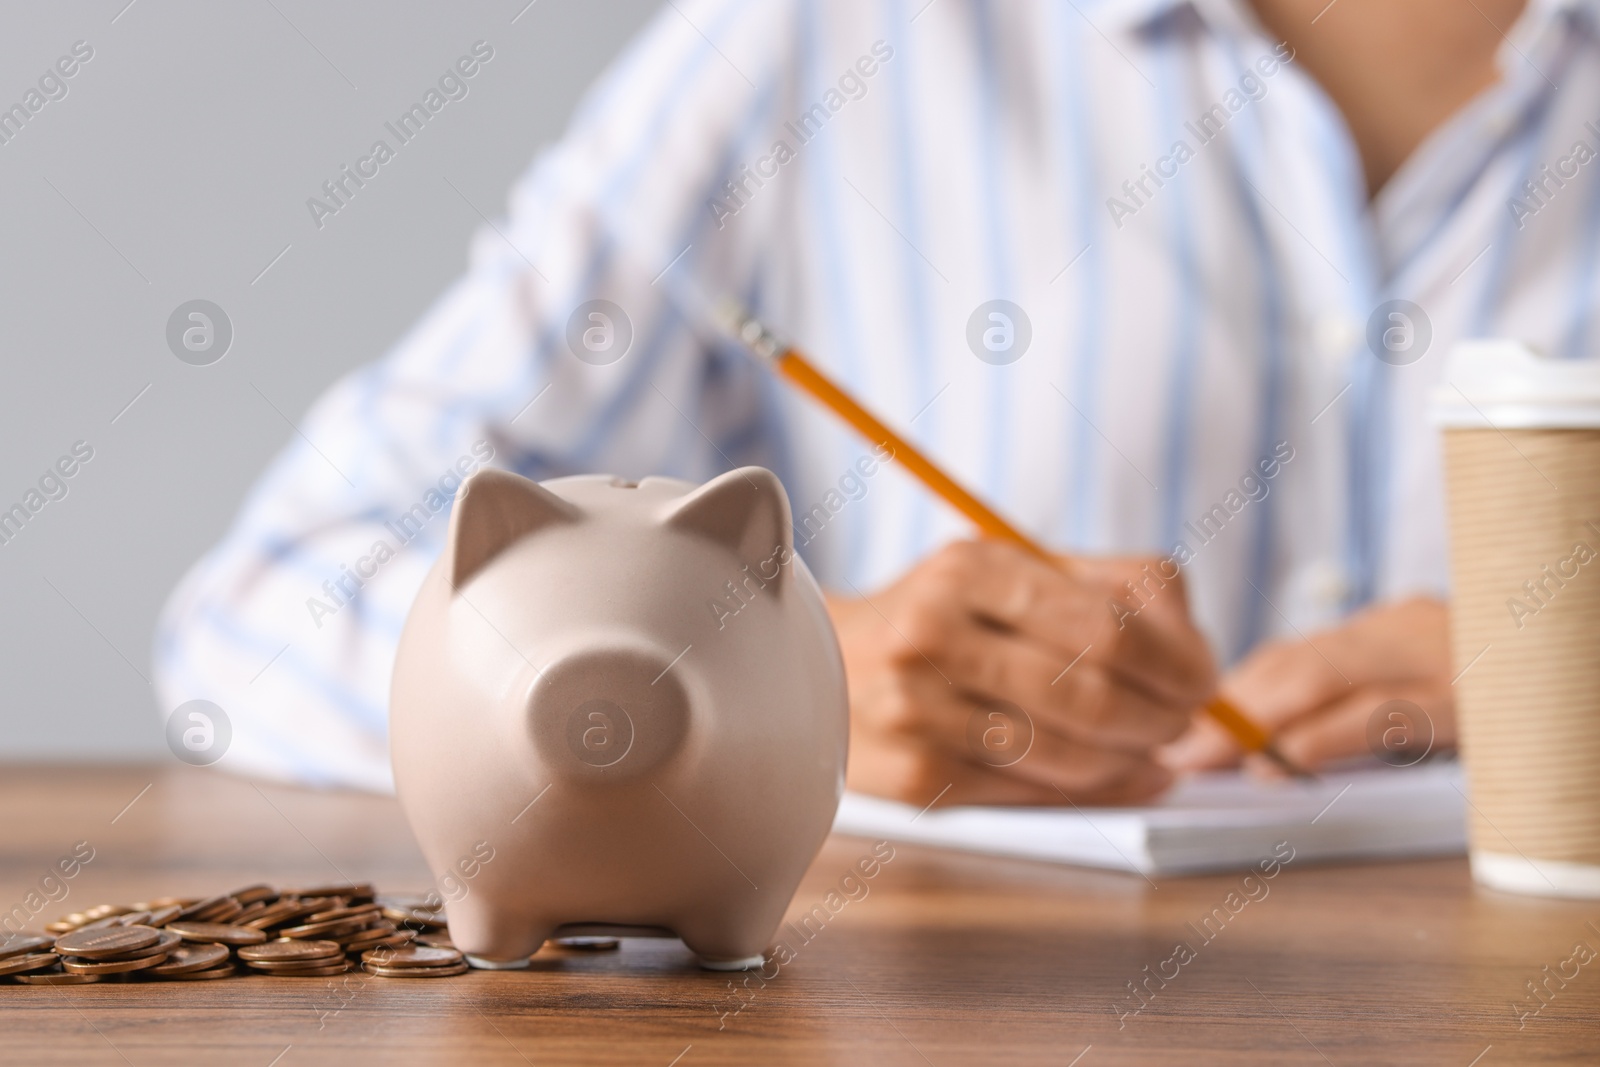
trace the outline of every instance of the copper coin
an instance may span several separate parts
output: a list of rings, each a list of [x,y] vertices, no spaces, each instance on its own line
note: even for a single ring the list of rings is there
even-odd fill
[[[593,952],[616,950],[620,947],[620,941],[617,937],[603,936],[593,936],[591,937],[574,937],[557,939],[554,944],[564,949]]]
[[[115,917],[113,921],[116,925],[128,926],[135,925],[150,925],[149,920],[152,916],[150,910],[139,910]]]
[[[44,928],[46,932],[53,935],[57,935],[69,932],[78,928],[82,923],[63,918],[46,924]]]
[[[183,907],[174,904],[161,906],[151,911],[149,920],[144,924],[155,928],[160,928],[165,926],[180,915]]]
[[[41,970],[52,966],[58,959],[53,952],[41,952],[14,956],[0,962],[0,975],[24,973],[24,972]]]
[[[464,961],[456,965],[436,967],[386,967],[374,964],[365,964],[366,972],[375,976],[390,978],[424,978],[449,977],[466,973],[470,969]]]
[[[24,984],[35,985],[77,985],[94,983],[101,980],[100,975],[80,974],[56,970],[12,975],[13,981]]]
[[[202,913],[213,909],[231,899],[224,893],[199,900],[183,908],[178,918],[187,920],[195,918]]]
[[[350,969],[349,963],[341,959],[334,963],[319,965],[306,964],[293,967],[272,967],[270,970],[263,966],[256,966],[252,968],[265,975],[273,977],[320,977],[337,975],[347,973]]]
[[[177,947],[181,943],[182,939],[177,933],[166,930],[158,931],[160,937],[156,943],[143,949],[117,955],[113,957],[103,957],[104,962],[111,962],[135,959],[141,959],[155,955],[168,953]]]
[[[172,949],[165,962],[147,971],[149,975],[163,977],[216,968],[230,960],[230,948],[221,944],[184,944]]]
[[[28,953],[49,950],[54,942],[54,937],[24,934],[15,936],[0,942],[0,960]]]
[[[301,962],[326,959],[343,955],[343,949],[335,942],[323,940],[280,940],[240,948],[238,952],[239,958],[248,962]]]
[[[421,946],[410,946],[396,950],[390,950],[379,955],[380,950],[370,950],[362,956],[363,962],[374,962],[384,967],[394,968],[448,966],[461,962],[463,958],[461,953],[456,949]]]
[[[244,907],[230,897],[218,904],[189,916],[179,916],[186,921],[213,922],[230,922],[244,911]]]
[[[253,971],[266,974],[299,974],[309,970],[317,970],[332,967],[343,968],[347,961],[343,954],[335,956],[317,959],[270,961],[251,961],[246,964]]]
[[[254,928],[209,922],[180,920],[169,923],[165,930],[180,935],[185,941],[231,945],[244,945],[259,944],[267,940],[266,932]]]
[[[242,905],[247,906],[260,902],[270,902],[278,898],[279,894],[274,887],[263,884],[258,884],[234,891],[229,895]]]
[[[447,932],[427,932],[414,935],[416,943],[433,947],[448,948],[455,948],[453,941]]]
[[[357,918],[280,928],[277,932],[279,936],[298,939],[311,938],[336,937],[357,932],[365,928],[365,919]]]
[[[349,951],[356,952],[386,940],[400,932],[390,924],[386,922],[381,926],[373,926],[354,935],[335,939]],[[405,933],[415,936],[413,931],[405,931]]]
[[[91,920],[81,924],[77,928],[81,930],[101,929],[125,925],[120,916],[113,915]]]
[[[92,960],[74,957],[62,957],[61,964],[65,970],[76,973],[106,975],[143,970],[157,966],[166,961],[166,953],[146,957],[122,960]]]
[[[297,909],[300,905],[296,902],[280,900],[264,908],[261,912],[250,914],[241,913],[237,918],[238,924],[260,929],[265,929],[297,918]]]
[[[345,947],[347,951],[358,951],[367,944],[374,943],[395,933],[393,929],[372,928],[368,927],[353,932],[334,935],[323,935],[324,939],[336,941]]]
[[[281,900],[268,908],[267,912],[243,924],[259,928],[267,928],[303,918],[311,914],[338,906],[334,899],[324,898],[315,898],[307,900]]]
[[[224,966],[203,970],[163,975],[162,981],[188,981],[222,979],[234,977],[237,972],[234,964],[230,963]]]
[[[244,907],[242,911],[230,921],[235,925],[244,925],[249,921],[266,914],[269,905],[264,902],[255,902]]]
[[[306,918],[307,923],[318,923],[358,917],[365,918],[369,916],[376,917],[380,914],[380,908],[375,904],[342,907],[312,914]]]
[[[350,903],[370,901],[374,898],[374,890],[372,884],[360,884],[335,885],[306,888],[284,891],[284,895],[302,898],[339,896],[347,898]]]
[[[350,946],[348,950],[354,952],[363,952],[379,948],[396,949],[412,944],[416,939],[415,931],[405,930],[392,934],[385,938],[370,945],[365,945],[360,947]],[[448,944],[442,944],[435,947],[454,947]]]
[[[382,910],[385,916],[395,922],[430,928],[439,928],[447,925],[442,912],[413,909],[387,907]]]
[[[437,897],[426,898],[413,896],[398,897],[386,896],[381,896],[375,899],[383,908],[407,911],[415,911],[423,913],[441,913],[444,908],[444,901]]]
[[[147,948],[160,940],[160,931],[145,926],[126,926],[73,931],[59,936],[55,943],[55,951],[64,956],[75,956],[90,959],[100,959],[117,956]]]

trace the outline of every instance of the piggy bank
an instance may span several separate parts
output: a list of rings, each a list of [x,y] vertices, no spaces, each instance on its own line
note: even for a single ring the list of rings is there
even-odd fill
[[[584,935],[677,936],[713,970],[759,965],[802,875],[829,831],[843,787],[849,717],[841,656],[818,587],[793,548],[790,505],[775,474],[747,466],[700,486],[667,478],[566,477],[539,484],[499,469],[479,470],[458,491],[443,553],[425,579],[403,628],[391,688],[391,753],[398,796],[445,899],[452,941],[479,967],[518,968],[548,939]]]

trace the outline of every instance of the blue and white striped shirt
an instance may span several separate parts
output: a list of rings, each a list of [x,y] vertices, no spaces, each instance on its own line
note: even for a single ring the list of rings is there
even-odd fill
[[[1499,56],[1504,78],[1431,135],[1370,203],[1355,145],[1336,107],[1237,0],[682,0],[664,9],[593,91],[564,139],[513,189],[506,223],[477,234],[470,268],[387,357],[334,385],[257,486],[227,538],[192,570],[166,608],[154,650],[163,703],[211,698],[234,719],[229,767],[274,777],[388,789],[386,705],[393,654],[408,605],[443,541],[454,486],[485,460],[538,478],[590,471],[705,479],[738,463],[770,466],[790,489],[804,554],[824,585],[871,591],[968,527],[890,464],[863,477],[861,441],[707,331],[672,294],[687,285],[738,297],[1025,530],[1063,551],[1175,553],[1186,568],[1198,620],[1226,662],[1264,638],[1327,625],[1368,600],[1447,589],[1440,463],[1423,402],[1456,339],[1510,334],[1563,356],[1589,356],[1596,343],[1600,240],[1600,44],[1595,0],[1532,0]],[[615,363],[575,356],[596,298],[622,308],[632,343]],[[1018,359],[1000,362],[981,344],[990,300],[1011,301]],[[1403,346],[1377,359],[1368,330]]]

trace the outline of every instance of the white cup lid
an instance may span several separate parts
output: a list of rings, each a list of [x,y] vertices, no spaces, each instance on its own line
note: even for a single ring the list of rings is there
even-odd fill
[[[1433,393],[1431,411],[1434,424],[1446,428],[1600,428],[1600,361],[1555,359],[1543,355],[1523,342],[1506,339],[1460,341],[1451,352],[1444,379]]]

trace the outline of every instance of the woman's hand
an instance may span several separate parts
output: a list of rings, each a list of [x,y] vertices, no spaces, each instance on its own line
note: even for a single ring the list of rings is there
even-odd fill
[[[830,598],[829,607],[842,644],[851,702],[850,788],[918,805],[966,803],[1045,805],[1141,802],[1166,788],[1172,774],[1155,760],[1155,749],[1187,728],[1191,710],[1211,695],[1217,677],[1207,643],[1190,622],[1181,577],[1155,578],[1160,591],[1138,612],[1114,609],[1111,601],[1126,602],[1125,580],[1150,582],[1155,560],[1082,561],[1058,568],[1002,541],[963,541],[938,551],[881,591],[859,599]]]
[[[1334,759],[1375,754],[1397,763],[1420,759],[1423,747],[1453,747],[1456,738],[1447,606],[1436,599],[1416,598],[1369,608],[1341,626],[1311,636],[1308,640],[1275,642],[1259,647],[1223,678],[1221,693],[1274,735],[1278,747],[1291,762],[1308,770]],[[1188,733],[1160,753],[1163,764],[1176,771],[1232,766],[1242,759],[1241,749],[1223,729],[1204,715],[1197,715]],[[1257,756],[1253,764],[1271,773],[1276,767]],[[1391,701],[1407,702],[1382,710]]]

